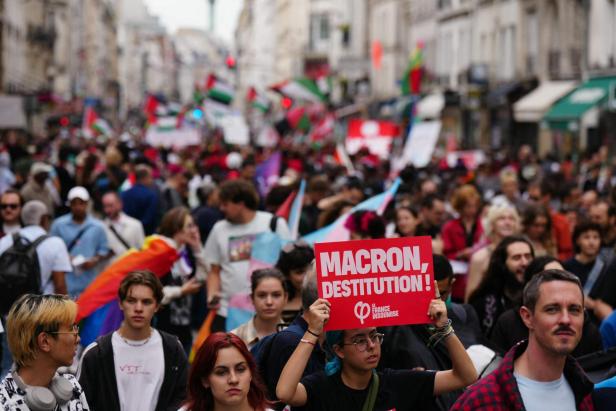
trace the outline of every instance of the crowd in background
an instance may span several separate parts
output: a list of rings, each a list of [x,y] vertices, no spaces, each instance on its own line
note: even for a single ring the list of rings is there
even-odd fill
[[[318,300],[306,277],[314,257],[312,247],[300,241],[290,242],[282,250],[276,266],[249,274],[246,252],[233,240],[269,229],[290,240],[289,227],[272,216],[305,179],[307,184],[299,226],[300,237],[330,224],[345,214],[350,239],[423,236],[432,237],[435,278],[450,321],[464,348],[480,344],[501,357],[529,334],[520,314],[524,288],[536,274],[547,269],[564,269],[578,277],[584,294],[585,315],[583,333],[573,355],[579,357],[616,346],[616,169],[606,147],[575,159],[539,158],[526,145],[511,153],[493,153],[474,169],[461,161],[452,166],[436,154],[427,168],[405,167],[399,174],[401,185],[382,215],[369,211],[347,212],[360,202],[384,191],[394,178],[390,164],[364,150],[351,157],[351,166],[337,160],[335,145],[317,146],[283,140],[275,150],[282,152],[280,179],[265,194],[257,177],[257,168],[275,149],[227,146],[220,135],[212,135],[205,146],[176,150],[151,147],[134,138],[94,140],[56,138],[34,141],[9,133],[0,148],[0,253],[11,247],[16,232],[31,241],[43,234],[50,235],[38,247],[42,293],[78,297],[99,274],[131,248],[141,249],[147,236],[158,233],[181,255],[162,279],[161,309],[155,314],[153,326],[178,338],[187,356],[196,333],[210,310],[218,310],[211,331],[224,331],[227,305],[236,292],[248,291],[255,310],[254,318],[233,331],[255,355],[258,361],[247,360],[251,373],[261,372],[268,399],[282,393],[289,403],[303,404],[301,399],[275,387],[303,333],[317,323],[309,308]],[[379,368],[445,370],[457,367],[450,346],[429,345],[432,334],[425,325],[392,327],[364,337],[362,344],[383,344]],[[304,356],[305,374],[324,369],[326,353],[318,347]],[[450,409],[462,391],[438,389],[434,386],[436,409]],[[2,374],[8,373],[12,358],[4,336]],[[233,337],[227,337],[220,347],[244,347]],[[193,405],[200,400],[189,381]],[[246,359],[250,355],[245,348],[237,348]],[[9,307],[3,307],[4,326]],[[267,335],[280,335],[273,343]]]

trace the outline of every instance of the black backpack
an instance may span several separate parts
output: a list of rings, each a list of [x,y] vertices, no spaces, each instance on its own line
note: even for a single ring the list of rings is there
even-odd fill
[[[0,255],[0,313],[4,315],[8,313],[12,305],[21,295],[29,293],[37,294],[41,294],[41,285],[40,268],[36,248],[43,241],[49,237],[48,235],[42,235],[32,242],[20,236],[18,232],[13,235],[13,245]]]

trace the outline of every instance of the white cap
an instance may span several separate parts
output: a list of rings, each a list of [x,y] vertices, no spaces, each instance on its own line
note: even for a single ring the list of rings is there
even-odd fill
[[[71,189],[68,193],[68,194],[67,198],[69,202],[75,199],[80,199],[86,202],[90,200],[90,197],[88,192],[87,189],[81,186],[76,186]]]
[[[50,165],[43,162],[34,162],[31,167],[30,169],[30,173],[31,175],[35,175],[41,173],[50,173],[53,168]]]

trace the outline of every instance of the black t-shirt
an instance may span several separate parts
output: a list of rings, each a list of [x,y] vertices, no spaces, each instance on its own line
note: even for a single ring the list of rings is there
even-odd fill
[[[593,267],[595,263],[595,260],[589,263],[584,264],[573,258],[570,259],[563,262],[563,266],[566,270],[571,272],[577,276],[580,280],[583,287],[588,279],[588,276]]]
[[[435,372],[427,371],[397,370],[386,369],[379,373],[379,386],[374,411],[394,410],[399,411],[431,409],[433,402]],[[357,390],[347,387],[342,381],[340,372],[328,377],[323,371],[304,377],[301,381],[307,392],[308,401],[305,407],[306,410],[330,411],[357,411],[362,409],[369,390],[369,386],[363,390]]]

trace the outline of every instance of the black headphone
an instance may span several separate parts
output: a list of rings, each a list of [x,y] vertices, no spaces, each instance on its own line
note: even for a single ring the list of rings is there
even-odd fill
[[[12,368],[12,377],[19,389],[25,392],[24,401],[31,411],[53,411],[58,404],[62,405],[73,398],[73,386],[67,379],[57,375],[54,376],[50,384],[49,388],[36,386],[30,386],[26,385],[17,373],[16,368]]]

